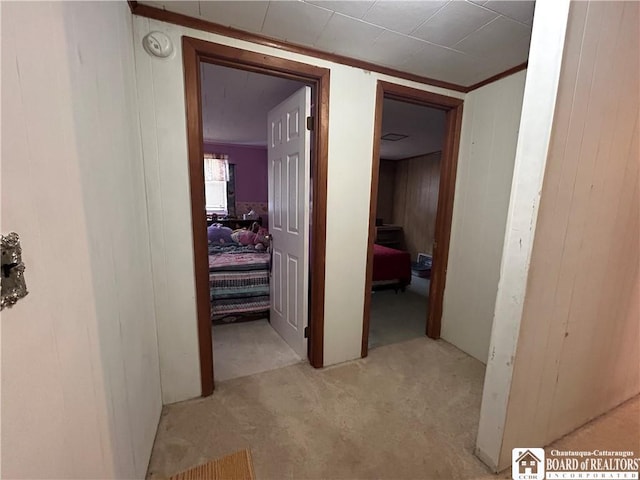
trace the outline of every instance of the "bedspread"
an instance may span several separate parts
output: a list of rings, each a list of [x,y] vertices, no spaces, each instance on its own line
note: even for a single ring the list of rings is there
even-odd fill
[[[373,281],[381,281],[396,280],[402,284],[409,284],[411,280],[411,262],[409,252],[402,251],[386,247],[378,244],[374,244],[373,277]]]
[[[235,252],[220,253],[209,255],[209,274],[211,309],[212,318],[218,318],[235,314],[251,313],[264,311],[268,311],[270,307],[270,287],[269,283],[270,275],[270,254],[241,251]]]

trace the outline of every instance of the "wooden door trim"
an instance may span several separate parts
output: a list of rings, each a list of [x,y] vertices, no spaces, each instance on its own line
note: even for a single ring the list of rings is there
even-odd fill
[[[330,70],[328,69],[183,36],[182,40],[190,187],[198,334],[202,396],[210,395],[214,388],[213,353],[209,298],[208,257],[204,189],[202,119],[200,63],[209,63],[303,81],[313,86],[312,95],[313,108],[312,113],[316,118],[312,151],[313,192],[314,202],[311,220],[310,236],[311,244],[310,268],[311,274],[311,305],[309,323],[310,328],[308,354],[311,365],[317,368],[323,367],[325,274],[327,183],[329,99]]]
[[[379,157],[384,97],[430,107],[446,111],[446,127],[442,153],[438,199],[435,229],[435,243],[433,251],[433,263],[429,295],[429,309],[426,326],[426,334],[431,338],[436,339],[440,338],[443,298],[446,279],[455,186],[463,107],[463,100],[378,80],[375,108],[371,192],[369,218],[369,225],[363,317],[363,329],[361,349],[361,357],[368,356],[368,341],[370,325],[372,279],[373,267],[373,247],[375,239],[375,224],[379,175]]]

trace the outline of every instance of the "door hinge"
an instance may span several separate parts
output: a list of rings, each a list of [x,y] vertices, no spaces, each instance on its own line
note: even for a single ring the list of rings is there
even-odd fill
[[[309,334],[309,328],[307,325],[304,329],[304,338],[308,338]]]
[[[307,130],[312,131],[314,130],[314,117],[310,116],[308,116],[306,120],[307,128]]]

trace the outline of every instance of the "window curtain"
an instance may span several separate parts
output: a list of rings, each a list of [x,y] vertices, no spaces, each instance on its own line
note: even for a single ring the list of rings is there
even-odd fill
[[[235,164],[229,164],[228,167],[229,174],[229,178],[227,182],[227,208],[228,216],[232,217],[236,217],[236,210],[235,187]]]
[[[212,154],[208,153],[204,155],[204,177],[205,182],[216,181],[223,181],[225,182],[229,180],[229,170],[228,155]]]

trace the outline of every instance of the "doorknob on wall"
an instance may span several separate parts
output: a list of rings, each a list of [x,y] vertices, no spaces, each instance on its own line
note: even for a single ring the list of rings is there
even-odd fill
[[[18,233],[12,232],[5,236],[0,234],[1,252],[1,266],[0,279],[1,285],[0,306],[0,310],[12,306],[20,299],[28,294],[24,274],[25,267],[21,257],[21,247]]]

